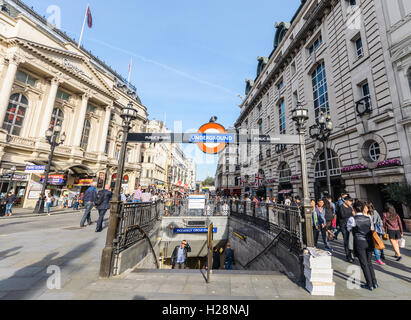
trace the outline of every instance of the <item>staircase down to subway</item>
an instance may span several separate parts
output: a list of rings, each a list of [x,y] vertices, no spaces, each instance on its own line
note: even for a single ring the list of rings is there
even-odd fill
[[[256,206],[254,202],[235,201],[215,203],[207,201],[204,209],[193,209],[189,208],[188,200],[176,199],[171,204],[162,202],[137,204],[122,204],[117,236],[115,240],[115,251],[112,270],[112,275],[116,276],[132,270],[163,269],[171,269],[170,260],[174,248],[180,245],[182,240],[186,240],[192,249],[188,254],[187,268],[204,270],[208,264],[207,226],[213,224],[213,249],[217,249],[220,253],[220,268],[224,270],[224,248],[228,242],[234,252],[234,272],[280,272],[303,287],[306,287],[306,278],[304,274],[304,222],[298,209],[293,207],[274,204],[262,204]]]

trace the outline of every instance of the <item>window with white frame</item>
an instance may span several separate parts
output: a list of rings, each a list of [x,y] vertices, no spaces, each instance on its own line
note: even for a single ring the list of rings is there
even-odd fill
[[[321,111],[325,113],[329,113],[328,91],[327,86],[325,65],[323,61],[322,63],[318,65],[312,74],[313,97],[314,103],[315,120],[317,120]]]
[[[62,110],[59,108],[54,108],[52,114],[51,120],[49,128],[50,130],[54,131],[54,127],[59,124],[61,126],[63,122],[64,118],[64,114]]]
[[[82,135],[80,147],[84,150],[86,151],[87,150],[90,134],[91,126],[90,121],[86,119],[84,123]]]
[[[358,60],[364,56],[364,53],[362,41],[361,37],[360,37],[355,40],[355,44],[356,56]]]
[[[15,94],[11,95],[5,117],[4,119],[2,128],[6,130],[9,134],[14,135],[20,135],[20,133],[28,106],[28,99],[24,95],[20,93]]]
[[[19,70],[17,73],[16,78],[19,81],[34,87],[35,85],[37,80],[26,73],[24,72]]]
[[[310,55],[314,52],[315,52],[318,47],[322,44],[322,37],[320,34],[314,41],[312,45],[308,48]]]
[[[279,118],[279,134],[285,134],[286,132],[286,121],[285,108],[285,104],[284,99],[283,99],[278,106]]]

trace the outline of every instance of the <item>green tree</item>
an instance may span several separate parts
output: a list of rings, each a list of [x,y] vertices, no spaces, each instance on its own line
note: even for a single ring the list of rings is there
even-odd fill
[[[384,189],[390,196],[394,201],[399,202],[405,205],[410,208],[411,208],[411,185],[410,185],[406,183],[393,183],[388,185]]]
[[[207,177],[202,183],[203,188],[205,186],[214,186],[215,182],[214,178],[210,177]]]

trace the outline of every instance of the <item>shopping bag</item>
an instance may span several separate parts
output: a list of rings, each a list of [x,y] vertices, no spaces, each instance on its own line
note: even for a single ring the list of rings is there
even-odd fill
[[[389,240],[389,236],[386,232],[383,236],[383,240]]]
[[[400,249],[401,248],[405,248],[405,239],[403,238],[401,238],[399,242]]]
[[[372,238],[375,250],[376,249],[381,250],[385,249],[385,246],[383,242],[378,235],[376,231],[373,231],[372,234]]]

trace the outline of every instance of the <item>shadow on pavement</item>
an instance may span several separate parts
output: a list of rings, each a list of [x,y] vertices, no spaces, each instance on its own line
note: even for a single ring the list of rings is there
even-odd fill
[[[19,252],[15,252],[14,254],[8,255],[6,254],[12,253],[10,252],[16,251],[22,248],[23,248],[23,246],[19,246],[17,247],[5,250],[0,252],[0,259],[4,259],[19,254]]]
[[[52,273],[47,274],[47,268],[50,266],[59,266],[61,269],[61,277],[68,275],[63,273],[65,272],[63,265],[65,265],[72,260],[77,258],[90,250],[93,246],[93,243],[97,240],[93,240],[92,242],[82,244],[74,248],[61,257],[55,258],[60,254],[57,252],[50,253],[41,260],[16,271],[13,275],[6,279],[0,280],[0,288],[5,285],[10,286],[13,280],[17,282],[22,280],[31,281],[32,277],[38,279],[27,289],[18,289],[11,291],[0,299],[4,300],[20,300],[31,299],[31,296],[36,294],[41,290],[47,288],[47,279],[54,274]],[[42,269],[31,277],[22,277],[21,275],[28,274],[34,269],[41,267]],[[18,247],[1,252],[0,255],[7,251],[17,250],[22,247]],[[65,283],[61,278],[61,288],[63,288]],[[77,272],[83,268],[80,265],[76,271]]]

